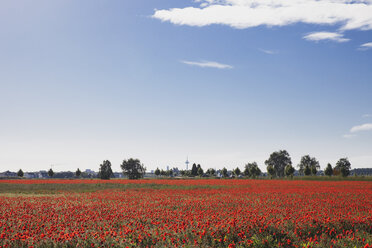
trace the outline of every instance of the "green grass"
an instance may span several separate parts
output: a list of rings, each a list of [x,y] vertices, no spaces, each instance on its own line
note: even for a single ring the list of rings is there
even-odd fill
[[[225,186],[217,185],[176,185],[154,184],[122,184],[118,183],[78,184],[61,184],[55,183],[57,184],[0,184],[0,194],[10,194],[8,193],[17,194],[57,194],[67,192],[74,192],[79,193],[90,192],[94,192],[102,190],[109,190],[113,189],[116,190],[139,189],[184,189],[207,188],[220,188]]]

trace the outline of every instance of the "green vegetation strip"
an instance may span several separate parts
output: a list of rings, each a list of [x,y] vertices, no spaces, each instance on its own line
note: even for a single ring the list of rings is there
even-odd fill
[[[79,193],[90,192],[94,192],[102,190],[117,189],[117,190],[136,189],[185,189],[208,188],[220,188],[225,186],[217,185],[176,185],[154,184],[125,184],[103,183],[102,184],[98,183],[99,184],[0,184],[0,194],[14,193],[31,194],[56,194],[66,192],[74,192]]]

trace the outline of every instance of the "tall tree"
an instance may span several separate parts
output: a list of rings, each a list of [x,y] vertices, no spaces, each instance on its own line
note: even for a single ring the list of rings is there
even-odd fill
[[[111,162],[108,160],[104,160],[102,164],[100,164],[99,175],[100,178],[105,180],[109,180],[112,176],[113,178],[113,172],[111,168]]]
[[[210,168],[205,172],[210,176],[214,176],[216,172],[215,169],[211,168]]]
[[[332,176],[333,173],[333,169],[331,164],[329,163],[328,163],[326,168],[324,172],[326,174],[324,175],[331,176]]]
[[[192,166],[191,173],[192,176],[196,176],[197,174],[197,170],[198,170],[196,165],[195,162]]]
[[[24,175],[23,171],[20,169],[17,173],[18,178],[19,177],[23,177]]]
[[[121,167],[125,176],[128,176],[129,179],[136,179],[143,178],[145,173],[146,168],[145,168],[143,164],[141,164],[139,159],[135,159],[131,158],[127,160],[123,160]]]
[[[293,166],[291,165],[287,165],[285,168],[285,174],[286,176],[290,176],[292,178],[293,175],[295,170]]]
[[[288,152],[285,150],[279,150],[281,151],[274,152],[270,155],[269,159],[265,161],[265,163],[268,167],[270,165],[274,167],[275,173],[278,177],[283,177],[284,175],[284,169],[286,165],[292,165],[292,162]]]
[[[198,165],[197,174],[197,175],[201,177],[204,173],[203,169],[199,166]]]
[[[241,173],[240,169],[239,168],[238,166],[234,171],[233,170],[234,175],[238,177]]]
[[[155,171],[155,175],[158,176],[160,175],[160,171],[158,167]]]
[[[80,177],[81,176],[81,172],[79,168],[78,168],[75,173],[76,177]]]
[[[310,170],[310,174],[316,175],[317,170],[321,169],[320,168],[320,165],[316,158],[314,157],[310,157],[310,155],[303,155],[300,162],[297,166],[299,169],[300,174],[303,175],[305,171],[306,167],[307,166],[308,166]]]
[[[221,173],[223,177],[227,177],[228,176],[227,169],[224,167],[221,171]]]
[[[255,178],[261,175],[261,171],[256,162],[252,162],[254,163],[251,163],[251,165],[249,169],[250,173],[250,175],[254,178]]]
[[[343,177],[347,177],[350,173],[351,168],[351,164],[348,158],[342,158],[336,163],[335,170],[337,169],[340,172]]]
[[[274,165],[267,165],[267,172],[272,178],[275,174],[275,170],[273,166]]]
[[[251,176],[250,169],[251,168],[253,163],[249,163],[245,165],[245,168],[243,172],[244,176],[250,177]]]
[[[54,175],[54,173],[52,169],[51,168],[48,172],[48,176],[51,177],[55,176]]]
[[[308,165],[306,165],[304,170],[304,174],[307,176],[311,175],[311,167]]]

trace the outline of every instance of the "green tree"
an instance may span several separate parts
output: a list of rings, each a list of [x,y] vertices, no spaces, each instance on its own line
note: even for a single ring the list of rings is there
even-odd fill
[[[51,168],[48,172],[48,176],[52,178],[54,175],[54,173],[52,169]]]
[[[18,178],[19,177],[23,177],[24,175],[23,171],[20,169],[17,173]]]
[[[78,168],[75,173],[76,177],[80,177],[82,173],[79,168]]]
[[[250,169],[250,175],[254,178],[255,178],[261,175],[261,171],[256,162],[255,162],[251,163],[251,165],[249,171]]]
[[[227,177],[228,176],[227,169],[224,167],[221,171],[221,173],[223,177]]]
[[[238,177],[241,173],[240,169],[239,168],[238,166],[234,171],[233,170],[234,175]]]
[[[160,175],[160,171],[158,167],[155,171],[155,175],[158,176]]]
[[[299,172],[302,176],[305,172],[306,167],[307,165],[310,169],[310,174],[316,175],[317,171],[318,170],[320,169],[320,165],[316,158],[314,157],[310,157],[310,155],[303,155],[300,162],[297,166],[299,168]]]
[[[270,155],[269,159],[265,161],[265,163],[268,167],[269,165],[273,166],[276,176],[281,177],[285,176],[284,175],[284,169],[286,165],[292,165],[292,162],[288,152],[285,150],[279,150],[281,151],[274,152]]]
[[[331,164],[329,163],[328,163],[326,168],[324,172],[326,174],[324,175],[331,176],[332,176],[333,173],[333,169]]]
[[[197,171],[198,169],[195,163],[192,165],[191,174],[192,176],[196,176],[197,175]]]
[[[201,177],[204,173],[203,169],[200,167],[198,167],[197,171],[197,175]]]
[[[273,165],[267,165],[267,172],[272,178],[275,174],[275,170]]]
[[[288,176],[292,177],[294,173],[295,170],[293,166],[291,165],[287,165],[285,168],[285,175]]]
[[[304,169],[304,174],[307,176],[311,175],[311,167],[308,165],[306,165]]]
[[[102,164],[100,164],[100,167],[98,175],[99,177],[100,178],[104,180],[108,180],[112,177],[114,176],[111,167],[111,162],[108,160],[104,160]]]
[[[249,163],[245,165],[245,168],[243,172],[244,176],[250,177],[251,176],[250,169],[252,165],[252,163]]]
[[[317,173],[317,168],[315,167],[311,167],[311,174],[315,176]]]
[[[351,164],[348,158],[342,158],[336,163],[335,170],[337,169],[340,172],[343,177],[347,177],[350,173],[351,168]]]
[[[130,179],[136,179],[143,178],[145,173],[146,169],[143,164],[142,165],[139,159],[135,159],[131,158],[127,160],[123,160],[122,164],[120,165],[124,175],[126,176]]]
[[[211,168],[210,168],[205,172],[210,176],[214,176],[216,172],[215,169]]]

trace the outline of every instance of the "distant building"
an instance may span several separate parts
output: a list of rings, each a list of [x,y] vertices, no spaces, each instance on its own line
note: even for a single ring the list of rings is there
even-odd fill
[[[38,173],[32,172],[25,172],[24,175],[24,177],[28,179],[37,178],[38,177]]]
[[[0,173],[0,177],[5,178],[17,177],[18,176],[17,173],[8,171],[2,173]]]
[[[99,174],[94,171],[90,169],[86,169],[85,172],[86,174],[90,176],[95,176],[93,177],[98,176],[96,175]]]
[[[119,172],[115,172],[113,173],[115,178],[123,178],[123,173]]]
[[[44,170],[40,171],[39,171],[37,175],[38,178],[48,178],[49,176],[48,177],[48,172]]]

